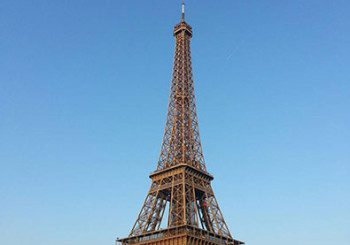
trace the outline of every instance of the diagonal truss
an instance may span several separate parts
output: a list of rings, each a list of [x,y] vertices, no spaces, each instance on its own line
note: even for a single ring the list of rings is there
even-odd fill
[[[199,133],[194,90],[192,68],[190,46],[190,40],[192,36],[192,29],[184,20],[174,27],[174,35],[176,39],[174,61],[171,87],[170,98],[166,123],[162,146],[159,160],[157,170],[162,170],[181,163],[185,163],[201,170],[206,171]]]
[[[211,175],[200,172],[194,168],[183,165],[179,167],[173,168],[169,171],[158,173],[151,175],[153,181],[143,206],[135,224],[129,236],[133,236],[157,230],[159,229],[163,219],[166,205],[168,204],[169,208],[169,212],[167,226],[169,228],[184,225],[188,225],[198,227],[224,236],[231,237],[230,233],[220,210],[212,189],[210,182],[212,179]]]

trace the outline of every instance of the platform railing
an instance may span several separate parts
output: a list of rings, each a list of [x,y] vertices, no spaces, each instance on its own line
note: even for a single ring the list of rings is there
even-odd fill
[[[215,243],[221,244],[234,245],[242,243],[234,241],[232,238],[228,238],[196,227],[188,226],[180,226],[176,227],[170,228],[153,231],[135,236],[122,239],[116,239],[116,245],[129,245],[153,240],[162,239],[169,237],[177,236],[182,235],[191,235],[195,237],[211,241]]]

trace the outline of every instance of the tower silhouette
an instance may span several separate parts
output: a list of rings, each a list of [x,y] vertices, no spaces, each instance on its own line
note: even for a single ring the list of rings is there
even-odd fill
[[[198,245],[230,244],[235,245],[244,244],[243,242],[233,239],[223,217],[211,186],[212,176],[207,172],[202,150],[199,132],[196,108],[190,49],[190,40],[192,36],[192,27],[185,22],[184,4],[182,4],[182,21],[174,27],[175,49],[170,98],[164,135],[161,151],[156,171],[150,174],[152,183],[141,210],[131,231],[127,238],[116,240],[123,245],[132,244],[171,245],[193,244]]]

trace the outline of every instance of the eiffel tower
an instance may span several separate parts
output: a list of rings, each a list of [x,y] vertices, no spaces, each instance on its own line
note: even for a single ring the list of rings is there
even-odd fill
[[[182,3],[182,21],[174,27],[174,36],[176,41],[170,98],[164,136],[157,168],[150,176],[152,183],[139,215],[128,237],[116,240],[116,244],[125,245],[132,244],[155,245],[212,245],[227,244],[234,245],[245,244],[243,242],[233,239],[223,217],[211,186],[212,176],[207,172],[202,150],[199,132],[196,108],[190,49],[190,40],[192,36],[192,27],[185,22],[184,5]],[[166,228],[160,227],[162,223]]]

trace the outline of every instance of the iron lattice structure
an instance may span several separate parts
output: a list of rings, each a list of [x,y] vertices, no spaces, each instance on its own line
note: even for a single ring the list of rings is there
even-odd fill
[[[211,186],[212,176],[207,172],[205,164],[200,140],[196,108],[191,59],[190,42],[192,35],[192,27],[185,22],[183,10],[181,22],[174,27],[174,36],[176,41],[170,98],[164,136],[157,168],[150,176],[152,183],[144,203],[135,223],[128,237],[123,239],[117,239],[117,242],[124,244],[156,244],[163,245],[170,244],[231,244],[236,245],[244,243],[232,238],[219,207]]]

